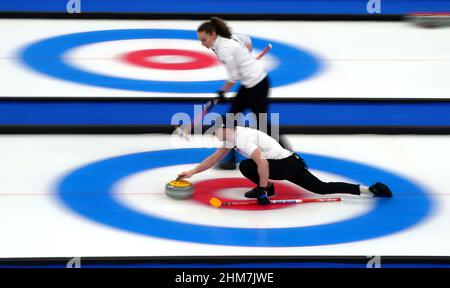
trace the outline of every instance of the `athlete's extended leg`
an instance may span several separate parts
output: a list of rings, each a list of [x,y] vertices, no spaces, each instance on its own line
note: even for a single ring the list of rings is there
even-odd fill
[[[324,182],[319,179],[315,176],[307,169],[302,169],[292,177],[287,180],[296,184],[310,191],[311,192],[323,195],[330,194],[335,194],[339,193],[346,194],[360,195],[359,185],[341,182]]]

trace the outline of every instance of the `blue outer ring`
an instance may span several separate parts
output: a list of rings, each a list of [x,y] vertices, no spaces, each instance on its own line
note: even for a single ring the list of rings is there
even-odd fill
[[[186,82],[141,80],[108,76],[85,71],[70,65],[64,61],[63,54],[72,49],[84,45],[107,41],[156,38],[161,39],[197,39],[196,31],[186,30],[141,29],[126,29],[122,30],[112,30],[85,32],[52,37],[32,44],[24,49],[20,56],[22,61],[28,66],[39,72],[56,78],[88,85],[110,88],[151,92],[186,93],[210,93],[215,91],[222,85],[224,81],[208,81]],[[270,73],[273,86],[287,85],[310,77],[319,70],[320,66],[315,57],[308,53],[283,43],[269,40],[275,46],[270,53],[278,58],[280,65]],[[252,37],[254,48],[263,49],[269,41],[261,38]]]
[[[111,187],[122,178],[145,170],[167,166],[197,163],[212,153],[215,149],[177,149],[146,152],[115,157],[89,164],[74,171],[65,177],[60,184],[58,196],[68,207],[90,219],[120,229],[150,236],[176,240],[209,244],[245,246],[282,247],[325,245],[358,241],[379,237],[407,229],[424,219],[430,212],[433,205],[431,200],[419,186],[390,172],[363,164],[335,158],[303,153],[302,154],[312,168],[342,175],[353,179],[364,185],[368,185],[381,178],[395,190],[395,198],[375,200],[374,208],[359,217],[328,224],[304,227],[259,229],[251,228],[232,228],[190,224],[161,218],[155,215],[149,215],[131,210],[115,200],[111,193]]]

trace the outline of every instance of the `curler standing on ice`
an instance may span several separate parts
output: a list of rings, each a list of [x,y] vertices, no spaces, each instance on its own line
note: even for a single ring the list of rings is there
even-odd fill
[[[198,38],[205,47],[214,51],[220,61],[224,64],[229,75],[229,79],[224,84],[217,93],[219,102],[225,102],[225,93],[229,91],[236,82],[240,81],[240,86],[236,95],[232,101],[230,113],[235,114],[249,109],[256,115],[256,124],[258,128],[265,127],[270,130],[270,124],[266,123],[263,127],[259,121],[260,115],[266,115],[268,111],[268,98],[270,87],[270,82],[269,77],[262,64],[253,57],[250,53],[253,49],[250,37],[244,35],[232,34],[230,29],[222,19],[213,16],[210,21],[205,22],[199,26],[197,30]],[[235,155],[232,151],[226,161],[218,166],[223,169],[236,169],[236,164]],[[264,131],[271,135],[270,131]]]

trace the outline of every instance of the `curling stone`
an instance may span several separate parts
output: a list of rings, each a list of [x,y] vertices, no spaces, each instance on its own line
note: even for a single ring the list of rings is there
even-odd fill
[[[191,198],[193,193],[194,193],[194,189],[193,184],[186,180],[173,180],[166,184],[165,192],[167,196],[174,199],[181,200],[185,200]]]

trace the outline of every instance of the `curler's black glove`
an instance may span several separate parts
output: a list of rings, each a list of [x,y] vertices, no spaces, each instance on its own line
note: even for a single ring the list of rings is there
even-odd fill
[[[217,99],[219,104],[221,104],[227,102],[226,98],[225,97],[225,92],[221,90],[220,90],[216,92],[218,96],[216,99]]]
[[[258,204],[262,205],[266,205],[271,204],[271,203],[268,197],[267,193],[267,189],[263,187],[257,187],[255,193],[256,191],[257,200]]]

